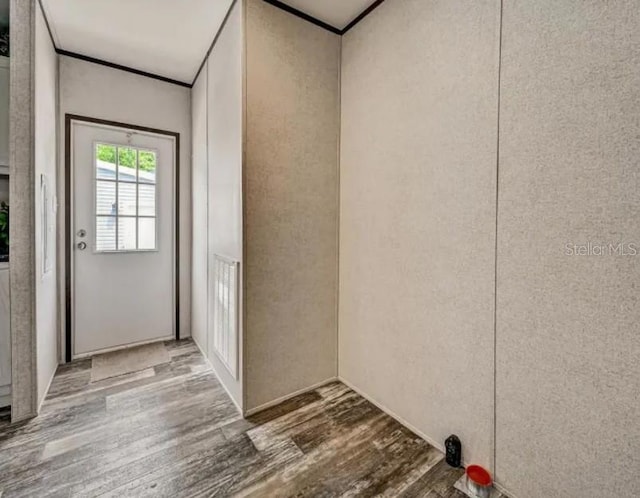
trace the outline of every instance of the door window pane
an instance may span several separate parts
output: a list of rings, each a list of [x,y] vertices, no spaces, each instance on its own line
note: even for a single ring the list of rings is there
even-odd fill
[[[137,150],[129,147],[118,147],[118,180],[123,181],[136,182],[137,158]]]
[[[96,146],[96,179],[107,179],[116,180],[116,147],[117,146],[97,143]]]
[[[138,188],[139,188],[138,197],[138,216],[156,216],[156,185],[146,185],[140,184]]]
[[[116,250],[116,228],[117,218],[109,216],[110,217],[97,217],[96,224],[96,251],[112,251]]]
[[[116,197],[115,182],[98,180],[96,183],[96,215],[109,215],[116,216]]]
[[[118,182],[118,210],[117,214],[120,216],[136,216],[137,212],[136,213],[137,198],[136,189],[137,185],[134,183],[128,183]]]
[[[157,160],[156,153],[152,151],[139,150],[139,181],[142,183],[156,183],[156,170]]]
[[[156,249],[156,222],[155,218],[138,218],[138,248],[141,250],[152,250]]]
[[[135,217],[126,218],[120,217],[118,219],[118,250],[125,251],[137,249],[136,221]]]

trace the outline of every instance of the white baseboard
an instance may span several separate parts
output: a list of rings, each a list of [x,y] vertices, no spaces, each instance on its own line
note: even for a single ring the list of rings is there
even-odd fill
[[[224,383],[215,368],[213,364],[205,353],[203,349],[193,335],[191,339],[194,343],[210,367],[215,376],[219,383],[223,388],[226,393],[233,403],[241,416],[245,416],[242,408],[237,402],[231,394],[229,390]]]
[[[445,452],[444,445],[438,442],[372,397],[347,380],[340,376],[331,377],[315,384],[276,399],[245,411],[238,405],[220,379],[215,369],[196,340],[192,337],[193,341],[211,367],[215,375],[242,416],[246,418],[300,395],[314,390],[333,382],[337,381],[341,382],[395,420],[444,454]],[[494,487],[503,494],[511,498],[518,498],[503,487],[500,483],[495,482]],[[464,460],[462,464],[466,466]]]
[[[413,432],[421,438],[444,454],[445,452],[443,444],[436,441],[408,422],[388,408],[364,392],[359,388],[339,375],[338,380],[344,384],[364,398],[399,423]]]
[[[241,406],[236,401],[222,381],[214,366],[205,353],[203,349],[196,339],[192,336],[191,338],[211,368],[218,381],[221,385],[240,413],[245,418],[277,405],[294,397],[314,390],[325,385],[338,380],[335,376],[324,380],[320,382],[276,399],[269,402],[248,410],[243,410]]]
[[[342,377],[338,376],[338,380],[367,400],[399,423],[413,432],[432,446],[439,450],[444,454],[445,452],[444,445],[438,442],[408,422],[391,410]],[[494,487],[503,494],[511,498],[518,498],[503,487],[500,483],[494,482]],[[462,465],[466,467],[466,464],[463,459]]]
[[[259,406],[248,410],[244,412],[244,416],[248,417],[272,407],[277,405],[292,398],[311,391],[335,381],[340,380],[335,376],[289,394],[263,404]]]
[[[3,408],[11,405],[12,403],[11,389],[11,385],[9,384],[10,385],[0,386],[0,408]]]
[[[57,371],[57,365],[53,372],[48,382],[45,390],[43,394],[41,399],[39,400],[37,410],[37,414],[39,414],[43,404],[46,398],[49,391],[54,378]]]
[[[498,482],[494,482],[494,487],[507,498],[519,498],[516,496],[499,483]]]
[[[75,354],[72,357],[73,360],[88,358],[96,355],[118,351],[134,347],[152,344],[160,342],[170,341],[175,339],[175,336],[169,336],[131,343],[126,344],[118,346],[107,348],[85,353]]]

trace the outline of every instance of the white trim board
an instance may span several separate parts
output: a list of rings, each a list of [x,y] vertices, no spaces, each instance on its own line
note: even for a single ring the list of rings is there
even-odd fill
[[[170,341],[175,339],[175,335],[171,335],[161,338],[157,338],[149,340],[131,343],[126,344],[98,350],[90,352],[85,353],[75,354],[72,357],[72,361],[91,357],[102,354],[118,351],[140,346],[162,342]]]
[[[385,406],[342,377],[338,376],[338,380],[367,400],[402,425],[413,432],[432,446],[442,452],[444,458],[445,450],[443,444],[437,442],[420,430],[389,409]],[[513,498],[518,498],[506,490],[500,483],[494,481],[494,488],[504,495]],[[466,464],[463,457],[462,465],[466,468]]]
[[[242,408],[233,397],[228,389],[222,381],[212,362],[208,358],[203,349],[193,335],[190,338],[196,346],[214,374],[218,382],[222,387],[240,414],[244,419],[245,415]]]
[[[46,388],[43,394],[41,399],[39,400],[37,409],[37,413],[40,414],[40,413],[42,406],[46,399],[55,375],[57,372],[58,365],[57,365],[47,384]]]
[[[443,444],[437,442],[398,415],[351,383],[338,375],[338,380],[354,391],[402,425],[414,433],[444,454],[445,450]]]
[[[247,417],[251,416],[282,403],[290,399],[305,393],[310,392],[333,382],[339,381],[339,378],[334,376],[308,387],[299,390],[287,395],[281,397],[248,410],[244,412],[244,416]]]
[[[506,497],[504,498],[519,498],[507,490],[504,486],[499,483],[494,481],[494,488],[496,489]]]
[[[0,386],[0,408],[4,408],[10,406],[11,406],[11,385],[9,384],[10,385]]]

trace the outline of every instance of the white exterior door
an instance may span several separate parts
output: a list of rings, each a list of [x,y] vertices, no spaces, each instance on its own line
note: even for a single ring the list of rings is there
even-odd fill
[[[175,323],[175,248],[174,231],[175,209],[174,188],[176,140],[172,137],[72,121],[71,199],[72,267],[72,308],[73,356],[77,357],[101,351],[174,337]]]

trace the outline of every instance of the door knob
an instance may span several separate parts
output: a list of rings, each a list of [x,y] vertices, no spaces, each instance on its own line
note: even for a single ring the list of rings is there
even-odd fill
[[[87,246],[88,245],[84,242],[81,242],[77,244],[78,249],[81,250],[85,250]]]

